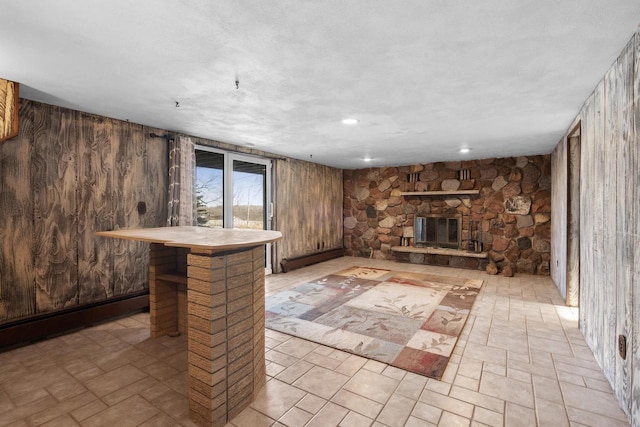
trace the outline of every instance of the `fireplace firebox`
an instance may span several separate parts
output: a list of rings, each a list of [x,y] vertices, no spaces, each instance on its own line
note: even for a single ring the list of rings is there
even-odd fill
[[[461,249],[461,229],[462,223],[460,215],[439,214],[432,214],[424,216],[417,216],[414,220],[414,247],[436,247],[457,249]]]

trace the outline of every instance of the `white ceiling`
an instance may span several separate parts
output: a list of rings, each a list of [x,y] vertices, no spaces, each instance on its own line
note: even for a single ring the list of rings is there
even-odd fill
[[[258,149],[343,168],[409,164],[442,160],[550,153],[581,106],[632,35],[640,21],[639,0],[314,0],[109,0],[0,0],[0,77],[21,83],[20,94],[25,98]],[[348,116],[360,119],[358,125],[346,126],[340,121]],[[464,145],[472,150],[464,156],[457,151]]]

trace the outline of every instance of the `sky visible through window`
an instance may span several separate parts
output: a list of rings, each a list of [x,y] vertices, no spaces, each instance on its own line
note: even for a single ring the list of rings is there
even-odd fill
[[[227,203],[231,202],[233,206],[233,226],[243,228],[255,228],[262,229],[264,225],[264,175],[260,173],[252,173],[233,171],[233,193],[231,198],[227,197]],[[223,191],[223,170],[218,168],[202,167],[196,167],[196,194],[198,198],[198,224],[211,227],[219,228],[223,227],[223,206],[224,202]]]

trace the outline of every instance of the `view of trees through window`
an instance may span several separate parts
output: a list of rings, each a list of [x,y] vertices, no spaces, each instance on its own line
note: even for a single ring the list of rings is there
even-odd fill
[[[263,229],[265,224],[265,212],[264,207],[266,167],[265,165],[233,160],[232,194],[225,197],[224,190],[224,154],[197,150],[196,155],[196,186],[197,208],[197,225],[218,228],[222,228],[224,224],[224,211],[225,199],[232,204],[233,228],[242,228]]]

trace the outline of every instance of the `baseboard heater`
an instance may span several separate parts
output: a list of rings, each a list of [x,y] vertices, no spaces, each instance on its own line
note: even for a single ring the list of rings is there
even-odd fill
[[[344,248],[337,248],[299,257],[289,259],[285,259],[280,263],[283,272],[287,272],[313,264],[344,256]]]
[[[149,297],[148,290],[147,290],[95,303],[86,304],[5,323],[0,326],[0,352],[11,349],[13,345],[25,343],[86,326],[136,311],[140,311],[149,307]]]

